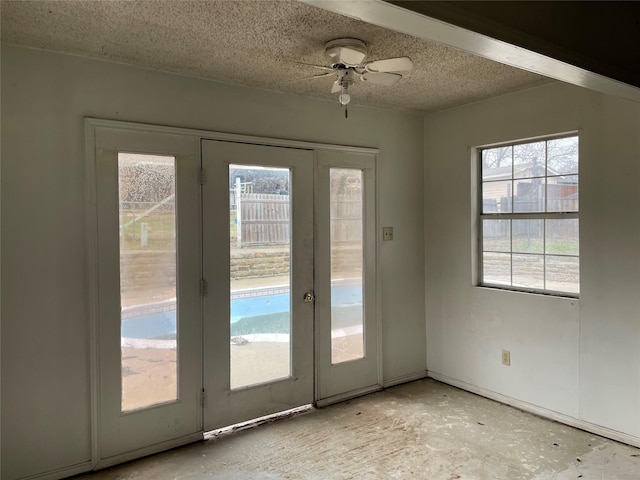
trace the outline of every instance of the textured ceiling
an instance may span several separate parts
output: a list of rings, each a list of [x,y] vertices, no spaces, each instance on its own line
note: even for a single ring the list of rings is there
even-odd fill
[[[352,103],[387,108],[426,112],[471,102],[541,83],[545,78],[435,43],[385,29],[291,0],[215,0],[195,1],[116,0],[28,1],[2,0],[2,42],[64,52],[137,65],[234,84],[244,85],[305,96],[336,100],[336,95],[329,94],[334,78],[296,80],[323,72],[295,62],[327,65],[323,52],[325,42],[338,37],[354,37],[366,41],[369,51],[368,60],[399,56],[410,56],[416,68],[394,87],[386,87],[359,82],[350,89]]]

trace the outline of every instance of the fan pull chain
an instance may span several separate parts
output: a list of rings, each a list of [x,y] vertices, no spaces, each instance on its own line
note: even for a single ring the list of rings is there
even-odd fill
[[[344,105],[345,117],[346,118],[348,118],[348,109],[347,105]]]

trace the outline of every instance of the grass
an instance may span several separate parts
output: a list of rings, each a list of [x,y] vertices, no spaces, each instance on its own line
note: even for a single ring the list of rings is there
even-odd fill
[[[147,225],[148,233],[148,242],[146,248],[164,250],[171,250],[175,248],[175,231],[176,227],[175,223],[176,219],[172,212],[158,212],[156,211],[128,225],[121,230],[122,248],[126,250],[145,248],[141,246],[141,232],[143,223]],[[235,221],[236,217],[235,211],[230,211],[229,220],[230,243],[232,248],[236,248],[237,226]],[[140,210],[135,211],[126,211],[121,213],[120,223],[126,225],[143,212]]]
[[[132,223],[121,229],[121,248],[125,250],[130,250],[144,248],[163,250],[171,250],[175,249],[175,215],[171,212],[157,212],[157,211]],[[140,215],[141,211],[127,211],[121,213],[120,223],[125,225],[135,218]],[[143,224],[147,225],[148,242],[145,248],[141,244],[141,233]]]
[[[512,251],[515,253],[527,253],[540,254],[544,253],[544,246],[541,240],[514,239],[511,245],[508,239],[492,239],[490,240],[485,240],[483,246],[484,251],[507,252]],[[577,240],[573,241],[569,240],[556,240],[546,242],[546,254],[571,255],[579,255],[579,244]]]

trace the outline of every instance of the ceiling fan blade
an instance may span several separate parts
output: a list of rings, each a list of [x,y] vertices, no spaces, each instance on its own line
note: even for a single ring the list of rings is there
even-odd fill
[[[335,72],[326,72],[328,73],[324,73],[315,75],[307,76],[290,80],[286,82],[289,83],[301,81],[311,79],[323,78],[326,77],[335,76]]]
[[[337,80],[333,85],[331,91],[332,94],[340,92],[342,89],[341,85],[340,85]]]
[[[411,71],[415,66],[409,57],[398,57],[396,58],[391,58],[372,61],[364,64],[366,71],[371,72],[394,72]]]
[[[386,86],[392,86],[396,84],[401,78],[402,80],[402,75],[396,73],[376,72],[366,72],[361,76],[362,80],[371,83]]]
[[[291,61],[291,63],[304,66],[311,67],[327,71],[334,71],[334,69],[330,67],[312,64],[305,63],[301,62]]]

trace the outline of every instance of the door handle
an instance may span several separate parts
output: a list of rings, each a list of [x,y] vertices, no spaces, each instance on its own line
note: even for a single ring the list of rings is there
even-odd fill
[[[306,303],[312,303],[315,299],[315,297],[312,291],[310,290],[304,294],[303,301]]]

